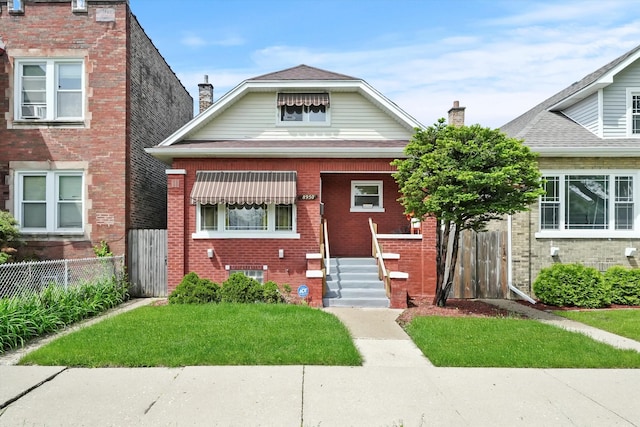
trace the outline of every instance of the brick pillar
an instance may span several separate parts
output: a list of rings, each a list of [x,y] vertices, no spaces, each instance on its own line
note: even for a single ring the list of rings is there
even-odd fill
[[[168,292],[171,293],[178,285],[186,273],[185,268],[185,257],[184,252],[186,229],[185,206],[186,201],[185,194],[185,183],[186,171],[181,169],[166,170],[168,180],[167,185],[168,190],[167,205],[168,249],[168,257],[167,261],[168,275]]]
[[[407,281],[409,277],[408,273],[398,272],[391,272],[390,276],[391,284],[390,308],[399,309],[404,309],[408,307],[408,302]]]

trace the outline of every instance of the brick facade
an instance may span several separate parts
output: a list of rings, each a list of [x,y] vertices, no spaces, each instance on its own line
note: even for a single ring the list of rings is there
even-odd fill
[[[264,278],[282,284],[289,284],[294,289],[303,284],[309,286],[314,305],[321,304],[321,280],[307,277],[308,261],[306,255],[319,252],[321,218],[320,203],[325,203],[325,217],[328,222],[331,255],[371,256],[371,237],[367,218],[372,217],[378,224],[378,233],[392,233],[407,228],[408,222],[401,207],[396,200],[398,196],[397,186],[389,173],[393,170],[389,163],[392,159],[286,159],[175,159],[167,177],[169,195],[168,200],[169,269],[168,286],[169,293],[176,287],[184,275],[191,271],[219,283],[227,279],[229,273],[227,269],[262,269],[265,265]],[[190,203],[189,196],[198,170],[285,170],[297,172],[297,194],[319,195],[316,200],[297,201],[297,231],[300,235],[300,239],[196,239],[191,236],[196,230],[196,206]],[[410,297],[433,295],[435,288],[435,243],[432,223],[424,223],[425,238],[389,239],[384,242],[384,250],[400,253],[399,270],[410,273],[406,286]],[[358,180],[369,179],[384,180],[385,212],[368,215],[349,212],[351,184],[352,179]],[[207,249],[214,249],[214,258],[208,258]],[[284,249],[284,258],[279,258],[279,249]]]
[[[118,254],[125,253],[126,235],[129,228],[163,228],[166,223],[166,188],[165,165],[145,153],[143,148],[153,146],[193,116],[192,99],[143,31],[124,0],[111,0],[99,2],[88,2],[88,13],[72,13],[70,2],[26,1],[24,15],[0,14],[0,26],[7,51],[0,59],[0,206],[14,213],[15,201],[13,171],[28,166],[35,169],[60,168],[64,165],[80,166],[85,175],[85,223],[83,235],[49,234],[24,236],[28,244],[20,250],[23,255],[46,259],[88,257],[93,255],[92,247],[102,240],[107,241],[112,251]],[[51,58],[82,57],[85,66],[86,94],[85,120],[80,123],[27,123],[14,121],[15,60],[21,58]],[[113,13],[114,19],[104,22],[95,19],[99,8]]]
[[[536,238],[535,234],[539,228],[539,208],[536,202],[529,211],[514,215],[512,220],[513,274],[513,284],[525,292],[532,294],[531,287],[541,269],[549,267],[554,263],[579,263],[605,270],[612,265],[619,265],[632,268],[639,268],[638,257],[625,257],[625,248],[630,247],[640,248],[640,239],[619,238],[621,239],[609,238],[590,239],[584,238],[564,238],[560,239],[544,238]],[[640,160],[633,158],[552,158],[543,157],[538,159],[540,170],[619,169],[637,170],[640,166]],[[560,251],[558,257],[550,257],[550,247],[558,247]],[[499,226],[506,229],[506,221],[502,221]]]

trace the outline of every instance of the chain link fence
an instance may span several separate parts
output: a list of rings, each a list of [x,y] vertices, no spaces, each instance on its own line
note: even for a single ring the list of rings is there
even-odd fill
[[[32,293],[37,293],[51,285],[57,286],[63,289],[88,283],[92,283],[117,277],[122,277],[124,273],[124,256],[46,261],[26,262],[6,264],[0,264],[0,298],[7,298]]]

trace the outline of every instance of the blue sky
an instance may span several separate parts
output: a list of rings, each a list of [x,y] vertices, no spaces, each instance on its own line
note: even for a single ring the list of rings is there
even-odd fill
[[[204,0],[130,0],[130,7],[153,42],[194,98],[205,73],[215,86],[215,100],[245,79],[302,64],[313,66],[363,79],[425,125],[429,125],[445,115],[455,99],[466,108],[466,122],[497,128],[640,43],[640,0],[575,1],[475,0]]]

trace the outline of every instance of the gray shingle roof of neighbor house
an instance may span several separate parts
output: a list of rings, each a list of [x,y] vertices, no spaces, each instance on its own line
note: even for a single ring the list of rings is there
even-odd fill
[[[297,66],[248,79],[248,81],[263,80],[362,80],[360,79],[342,74],[332,72],[302,64]]]
[[[554,111],[553,107],[584,91],[588,91],[592,85],[594,91],[598,89],[596,85],[600,79],[630,58],[639,53],[640,49],[639,45],[542,102],[518,117],[499,128],[509,136],[524,139],[527,146],[543,154],[567,153],[571,148],[575,150],[574,155],[579,155],[582,149],[596,149],[610,155],[632,151],[636,152],[638,148],[638,139],[604,139],[594,134],[564,115],[559,111]],[[640,155],[638,151],[635,155]]]

